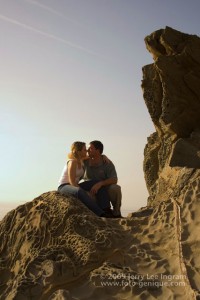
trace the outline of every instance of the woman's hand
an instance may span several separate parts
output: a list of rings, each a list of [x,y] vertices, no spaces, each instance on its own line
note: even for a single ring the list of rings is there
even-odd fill
[[[84,161],[89,159],[89,156],[85,156],[85,157],[81,159]]]

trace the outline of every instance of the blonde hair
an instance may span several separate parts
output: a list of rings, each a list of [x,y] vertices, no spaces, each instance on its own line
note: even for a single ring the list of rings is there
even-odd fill
[[[71,146],[71,151],[68,155],[68,158],[71,159],[77,159],[79,158],[78,154],[79,150],[80,152],[86,144],[83,142],[78,141],[74,142]]]

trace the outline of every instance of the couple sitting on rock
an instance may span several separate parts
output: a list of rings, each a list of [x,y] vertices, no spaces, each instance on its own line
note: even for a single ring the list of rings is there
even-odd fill
[[[86,150],[86,143],[76,141],[72,144],[71,151],[68,155],[68,159],[61,176],[59,183],[58,192],[65,196],[71,195],[77,198],[99,217],[120,218],[121,214],[120,210],[121,204],[121,189],[119,185],[117,185],[117,175],[114,164],[104,155],[102,155],[103,151],[103,144],[99,141],[92,141],[89,145],[88,150]],[[112,210],[110,203],[112,204]]]

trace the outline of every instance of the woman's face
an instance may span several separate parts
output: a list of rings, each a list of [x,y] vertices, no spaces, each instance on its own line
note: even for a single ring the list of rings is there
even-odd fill
[[[81,151],[79,151],[79,155],[80,159],[85,158],[87,155],[86,145],[85,147],[84,145]]]

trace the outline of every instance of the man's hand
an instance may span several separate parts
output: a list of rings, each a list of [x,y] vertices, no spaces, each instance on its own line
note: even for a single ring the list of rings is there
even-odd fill
[[[95,195],[102,186],[103,186],[102,182],[99,182],[94,185],[93,186],[90,191],[92,195]]]

